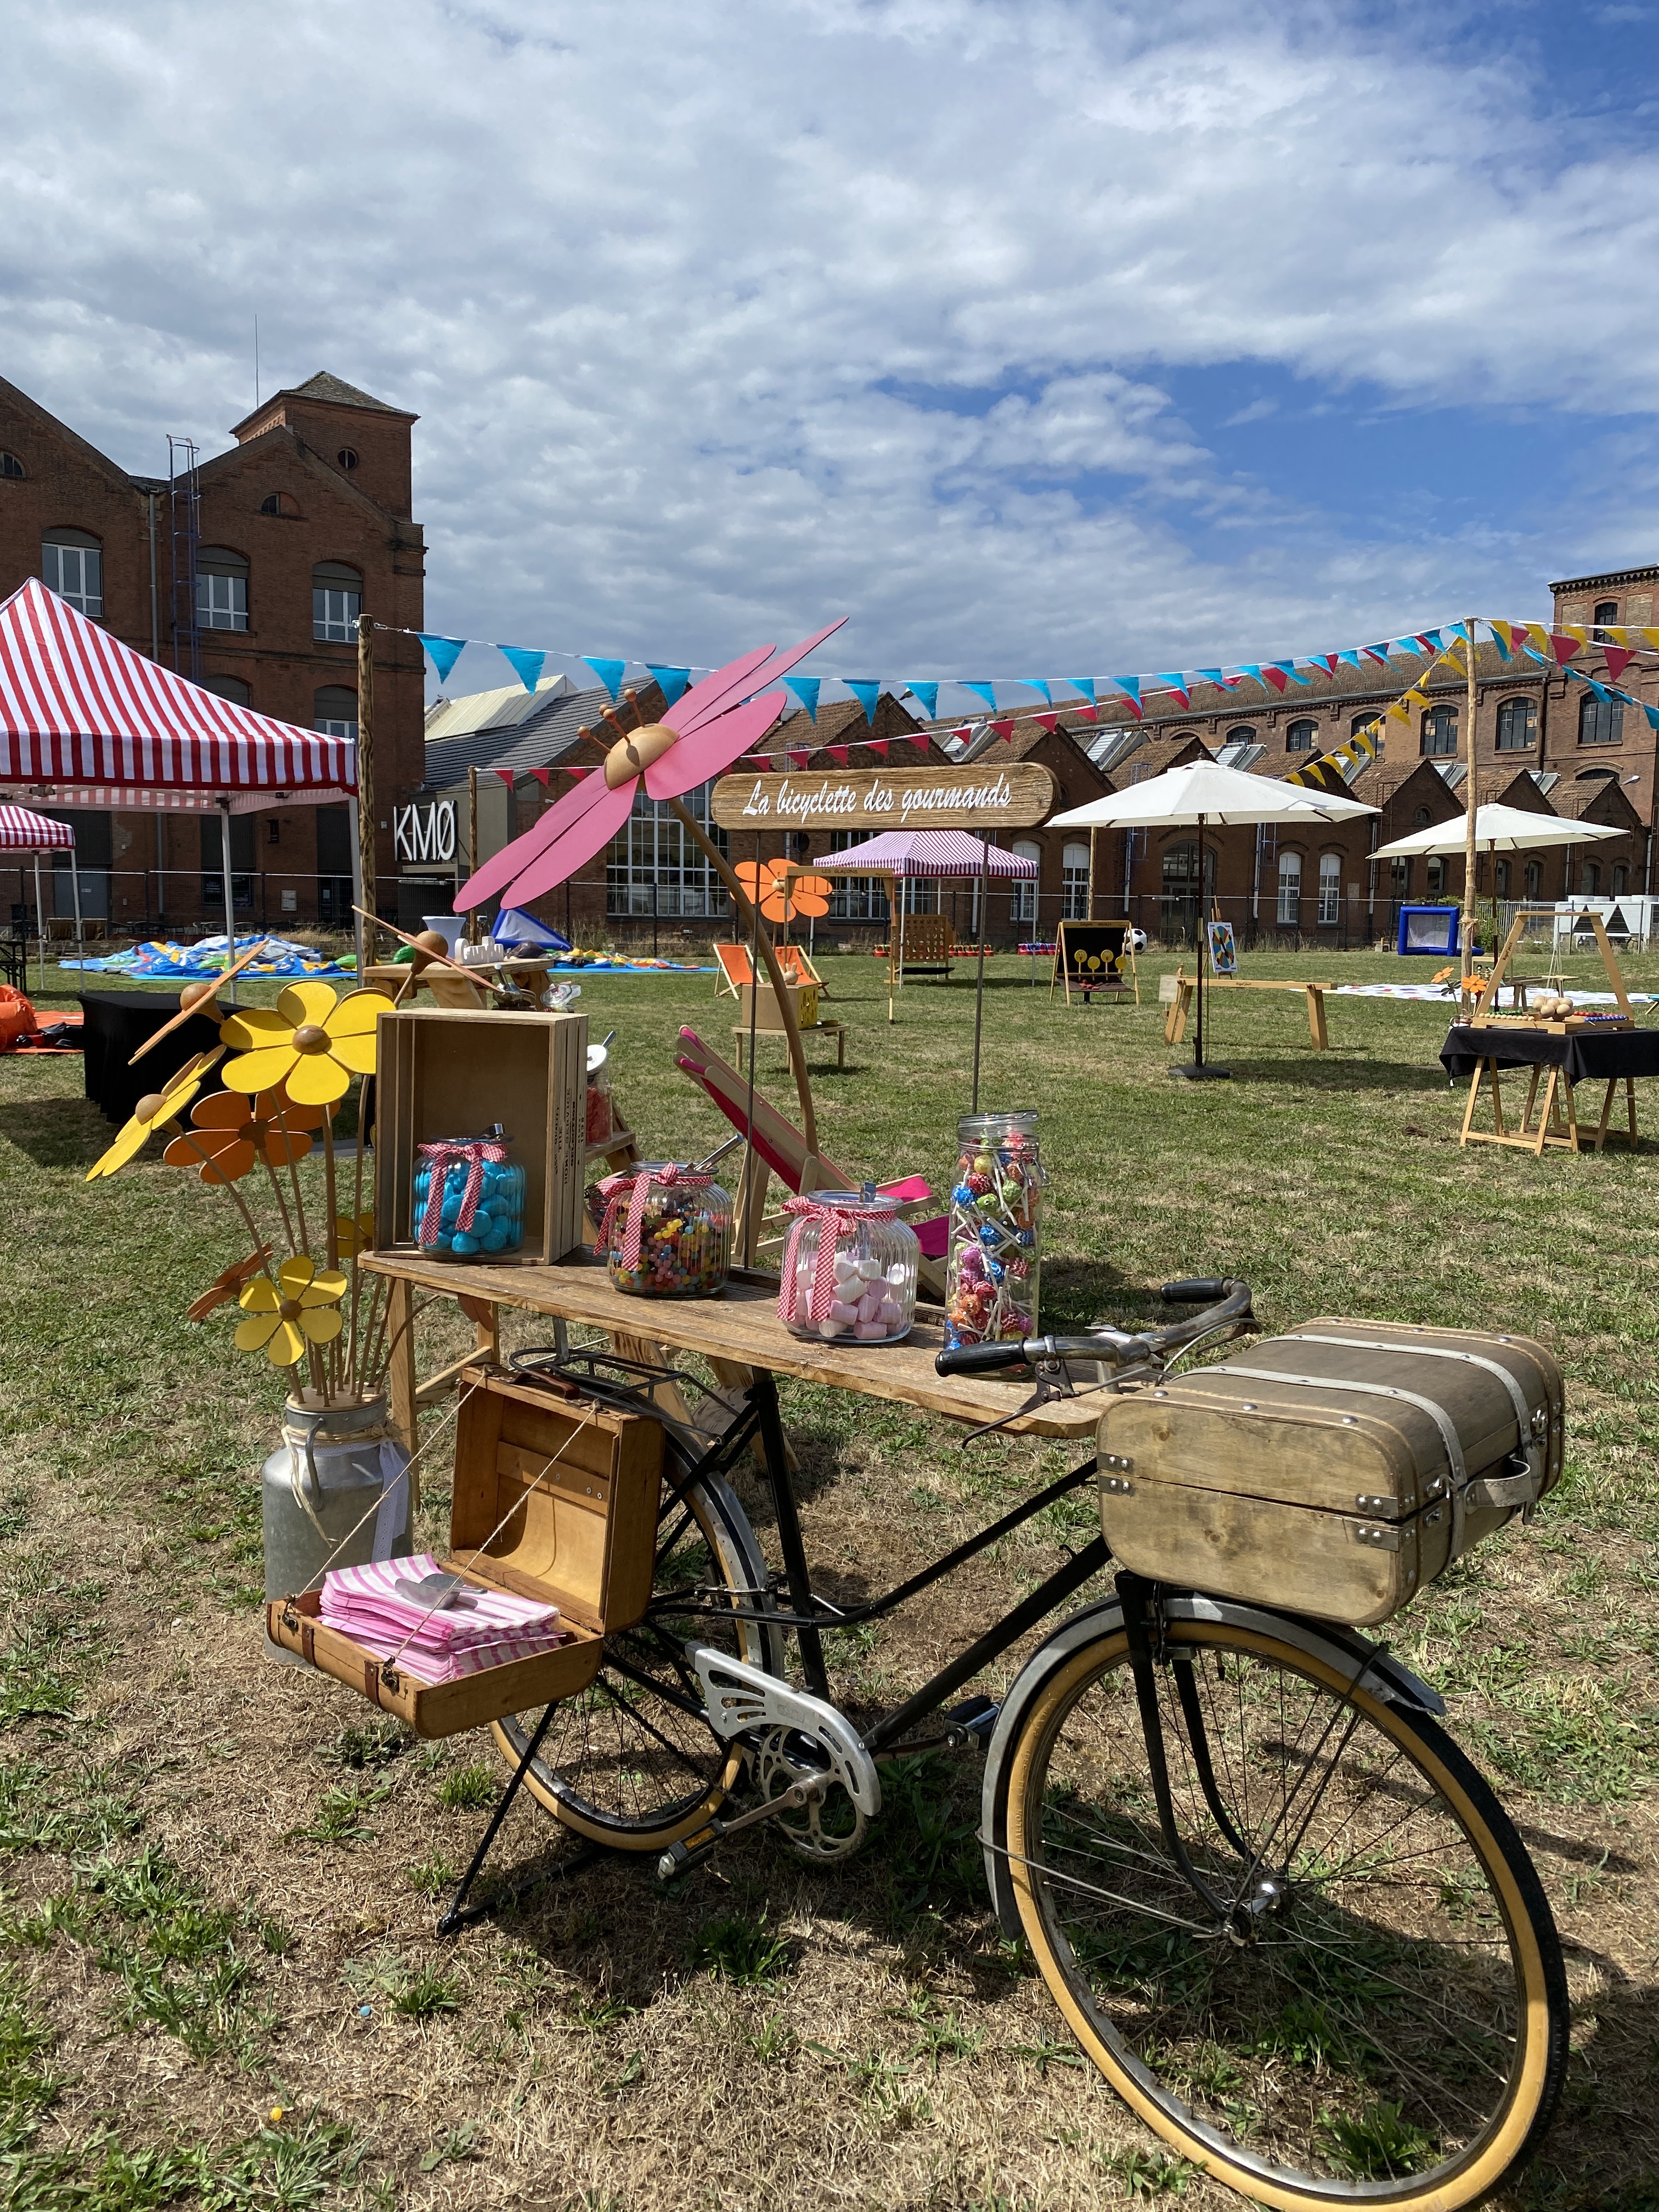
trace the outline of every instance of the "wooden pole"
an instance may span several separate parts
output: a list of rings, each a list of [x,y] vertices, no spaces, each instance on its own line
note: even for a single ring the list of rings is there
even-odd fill
[[[368,615],[359,615],[358,626],[357,779],[360,867],[364,916],[360,976],[378,959],[378,933],[374,917],[378,915],[375,801],[373,768],[374,688],[373,684],[373,621]]]
[[[468,768],[468,878],[478,871],[478,795],[477,770],[475,764]],[[465,927],[466,943],[476,945],[480,941],[481,920],[479,908],[474,907],[469,909]]]
[[[1475,619],[1470,617],[1466,623],[1466,656],[1467,788],[1465,839],[1466,878],[1463,899],[1462,963],[1462,975],[1467,980],[1472,970],[1475,909],[1476,822],[1478,802],[1475,724],[1478,697],[1476,668]]]
[[[979,886],[979,922],[977,950],[975,1009],[973,1060],[971,1112],[978,1113],[979,1101],[986,927],[988,919],[989,830],[981,837],[981,866]]]

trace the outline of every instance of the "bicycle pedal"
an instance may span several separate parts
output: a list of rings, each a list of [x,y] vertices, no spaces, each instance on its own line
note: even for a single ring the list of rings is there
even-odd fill
[[[712,1836],[703,1842],[689,1844],[684,1840],[677,1841],[659,1856],[656,1868],[657,1879],[664,1884],[678,1879],[702,1864],[712,1857],[721,1839],[719,1836]]]
[[[994,1732],[1001,1711],[1001,1705],[996,1699],[979,1693],[947,1710],[941,1717],[953,1736],[983,1745]]]

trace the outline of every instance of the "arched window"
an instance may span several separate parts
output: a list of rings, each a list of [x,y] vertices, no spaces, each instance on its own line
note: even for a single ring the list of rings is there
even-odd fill
[[[1626,896],[1628,885],[1628,869],[1625,864],[1614,864],[1612,869],[1611,878],[1611,893],[1615,899]]]
[[[1317,723],[1310,719],[1299,719],[1291,722],[1287,728],[1285,740],[1287,750],[1294,752],[1311,751],[1316,749],[1317,739]]]
[[[1523,896],[1529,902],[1537,900],[1541,896],[1542,877],[1542,863],[1536,860],[1528,860],[1523,866]]]
[[[1521,696],[1504,701],[1498,708],[1496,743],[1498,750],[1530,750],[1536,743],[1537,715],[1535,701]]]
[[[1427,858],[1425,871],[1425,896],[1431,900],[1440,899],[1444,895],[1447,863],[1444,855],[1433,855]]]
[[[1090,849],[1087,842],[1069,842],[1062,848],[1062,915],[1065,919],[1088,919],[1090,871]]]
[[[1334,926],[1340,920],[1340,855],[1333,852],[1321,854],[1319,868],[1318,921],[1322,926]]]
[[[1587,690],[1581,701],[1579,712],[1578,744],[1584,745],[1620,743],[1622,737],[1622,702],[1615,698],[1600,698]]]
[[[1603,636],[1604,628],[1619,624],[1619,605],[1615,600],[1605,600],[1595,604],[1593,617],[1593,635],[1596,641],[1607,641]]]
[[[1224,742],[1227,744],[1254,744],[1256,739],[1256,731],[1253,726],[1239,725],[1231,728],[1226,732]]]
[[[1378,720],[1379,710],[1373,709],[1354,715],[1350,720],[1350,736],[1356,735],[1365,730]]]
[[[1420,752],[1425,757],[1455,757],[1458,748],[1458,720],[1456,709],[1447,704],[1429,708],[1424,714],[1421,726]]]
[[[261,501],[259,514],[295,519],[300,514],[297,502],[287,493],[276,491],[269,494]]]
[[[203,547],[198,553],[197,613],[199,628],[246,632],[248,628],[248,590],[249,562],[246,556],[223,547]]]
[[[313,727],[321,732],[356,741],[358,735],[357,696],[355,690],[340,686],[326,686],[316,690],[313,698]]]
[[[1601,885],[1601,867],[1598,862],[1587,860],[1583,863],[1581,870],[1580,894],[1585,896],[1599,896]]]
[[[101,541],[88,533],[68,528],[46,532],[42,543],[42,580],[84,615],[94,620],[102,617],[101,566]]]
[[[359,571],[347,564],[331,562],[317,564],[313,570],[313,639],[325,641],[352,642],[356,640],[357,622],[362,612],[362,578]]]
[[[1496,884],[1496,896],[1501,901],[1507,901],[1510,896],[1512,866],[1510,859],[1504,858],[1497,860],[1495,866]]]
[[[1420,806],[1414,811],[1413,820],[1413,829],[1419,829],[1428,826],[1431,818],[1427,808]]]
[[[1026,879],[1018,879],[1012,884],[1011,921],[1021,925],[1033,925],[1037,918],[1038,879],[1035,877]],[[1012,848],[1016,857],[1041,863],[1042,848],[1038,842],[1030,839],[1017,840]]]
[[[235,677],[216,675],[204,675],[198,679],[202,688],[230,702],[246,707],[251,705],[251,689],[246,682]]]
[[[1302,867],[1301,855],[1292,851],[1281,851],[1279,857],[1277,920],[1282,924],[1294,926],[1298,922]]]
[[[22,479],[26,474],[22,462],[10,451],[0,451],[0,479]]]

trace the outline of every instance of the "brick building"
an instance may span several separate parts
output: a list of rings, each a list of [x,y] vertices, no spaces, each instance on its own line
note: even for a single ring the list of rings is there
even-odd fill
[[[382,900],[395,874],[392,808],[423,779],[423,671],[418,643],[398,632],[423,626],[424,542],[411,507],[410,416],[324,372],[272,398],[233,428],[229,449],[170,477],[131,475],[16,388],[0,379],[0,598],[35,574],[130,645],[225,696],[300,726],[356,735],[357,613],[375,617],[374,758]],[[145,816],[73,810],[87,910],[138,933],[223,925],[222,860],[218,818]],[[252,926],[349,925],[351,856],[346,807],[295,807],[232,817],[232,884],[238,918]],[[16,794],[49,813],[50,800]]]

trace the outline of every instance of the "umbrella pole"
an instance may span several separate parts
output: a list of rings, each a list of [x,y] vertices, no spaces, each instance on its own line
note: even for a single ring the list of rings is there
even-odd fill
[[[1196,903],[1196,951],[1194,1060],[1170,1068],[1170,1076],[1194,1081],[1230,1079],[1230,1070],[1205,1063],[1203,1054],[1204,981],[1206,923],[1205,835],[1206,818],[1201,813],[1198,817],[1198,893]]]
[[[71,848],[70,858],[72,893],[76,934],[77,969],[82,976],[83,987],[85,977],[85,957],[82,902],[78,878],[78,856],[75,848]]]
[[[1466,714],[1467,733],[1467,783],[1465,835],[1466,878],[1463,899],[1462,974],[1466,982],[1472,971],[1475,920],[1477,841],[1476,824],[1478,802],[1475,731],[1478,696],[1474,617],[1468,617],[1465,623],[1467,678]]]
[[[229,801],[221,801],[222,834],[222,860],[227,934],[227,967],[234,967],[237,957],[234,920],[234,897],[231,872],[232,858]],[[232,1005],[237,1004],[235,982],[232,979],[228,988]]]
[[[971,1112],[978,1113],[979,1096],[988,889],[989,840],[988,836],[981,840],[981,866],[979,888],[978,913],[976,987],[972,1086]]]

